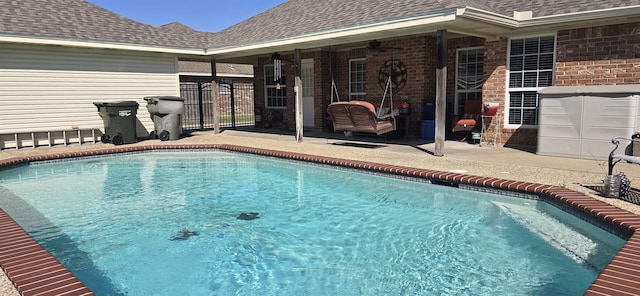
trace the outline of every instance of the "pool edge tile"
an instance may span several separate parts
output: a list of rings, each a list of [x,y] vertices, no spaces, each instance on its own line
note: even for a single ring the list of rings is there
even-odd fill
[[[65,278],[64,285],[55,286],[54,291],[59,295],[94,295],[82,282],[69,271],[26,232],[23,230],[22,235],[0,236],[0,241],[4,245],[10,240],[19,240],[21,248],[15,248],[7,249],[2,252],[5,259],[0,261],[0,267],[21,295],[39,295],[49,291],[56,283],[46,282],[39,284],[34,284],[31,279],[38,276],[45,271],[55,271],[59,273],[66,274]],[[14,228],[19,225],[2,209],[0,209],[0,218],[1,216],[0,228],[10,227]],[[34,254],[34,251],[38,250],[37,255],[32,257],[23,256],[21,252],[26,249],[30,251],[28,254]],[[25,290],[24,286],[28,286],[31,288]],[[82,294],[73,291],[82,291]],[[37,291],[37,293],[32,293],[32,291]]]

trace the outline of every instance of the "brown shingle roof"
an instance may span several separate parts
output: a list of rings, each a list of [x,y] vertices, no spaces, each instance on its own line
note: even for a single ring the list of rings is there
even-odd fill
[[[199,32],[177,23],[157,27],[136,22],[82,0],[0,0],[0,33],[22,36],[36,36],[69,39],[195,49],[212,48],[250,44],[319,32],[344,28],[390,20],[423,15],[456,7],[472,7],[512,17],[514,10],[523,11],[532,9],[534,17],[540,16],[628,6],[640,4],[640,0],[532,0],[524,1],[502,0],[341,0],[289,0],[267,11],[217,33]]]
[[[24,36],[34,36],[97,41],[170,47],[193,48],[204,48],[205,44],[210,43],[211,33],[192,31],[185,34],[185,31],[177,31],[170,27],[166,28],[153,26],[139,23],[82,0],[49,0],[45,1],[37,0],[0,0],[0,32]]]
[[[198,32],[193,29],[179,22],[173,22],[171,23],[160,26],[162,27],[160,28],[167,29],[177,32],[182,32],[189,33]]]
[[[271,40],[326,30],[352,26],[390,19],[411,16],[444,9],[446,7],[438,1],[424,0],[426,1],[404,0],[391,1],[385,0],[366,0],[355,1],[333,0],[290,0],[278,6],[222,31],[216,36],[214,47],[236,44],[252,43],[263,40]]]
[[[490,11],[512,17],[513,11],[524,11],[528,10],[533,11],[533,17],[556,15],[570,13],[614,8],[637,5],[640,5],[640,0],[608,0],[604,1],[598,0],[539,0],[517,1],[490,0],[482,2],[487,2],[489,7],[491,7]]]
[[[532,10],[534,17],[628,6],[640,5],[640,0],[530,0],[526,1],[498,0],[398,0],[391,1],[384,0],[290,0],[278,6],[224,30],[217,34],[211,47],[219,47],[255,43],[335,29],[406,17],[424,15],[449,8],[462,7],[471,7],[512,17],[514,11],[523,11]]]

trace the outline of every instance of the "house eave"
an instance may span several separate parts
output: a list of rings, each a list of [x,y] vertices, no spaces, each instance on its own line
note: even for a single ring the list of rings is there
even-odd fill
[[[508,35],[509,31],[518,32],[530,31],[538,29],[551,30],[555,30],[573,27],[586,26],[593,24],[597,24],[616,23],[632,21],[640,21],[640,5],[623,7],[561,14],[546,16],[534,17],[527,19],[518,19],[470,7],[460,8],[458,14],[460,20],[464,20],[493,25],[504,29],[503,34]]]
[[[471,7],[461,7],[446,9],[426,14],[368,23],[276,39],[223,47],[195,48],[185,48],[113,42],[93,40],[85,40],[45,36],[10,34],[0,34],[0,43],[10,43],[104,49],[172,54],[187,58],[209,59],[213,58],[222,60],[260,55],[278,51],[282,52],[297,49],[310,49],[351,44],[378,39],[433,33],[439,29],[447,29],[460,35],[477,36],[491,40],[506,36],[539,30],[557,30],[588,25],[640,21],[640,5],[624,7],[519,19]]]
[[[105,42],[89,40],[79,40],[59,38],[43,36],[44,37],[36,36],[12,35],[0,34],[0,43],[11,43],[20,44],[39,45],[60,46],[82,48],[105,49],[129,51],[163,53],[179,55],[197,55],[201,56],[205,54],[205,49],[190,49],[167,47],[147,45],[131,44],[123,43]]]
[[[537,17],[525,20],[519,21],[518,27],[523,28],[541,26],[556,25],[576,23],[587,23],[599,20],[611,20],[616,22],[633,20],[640,21],[640,5],[631,6],[597,10],[584,12],[570,13]]]
[[[424,15],[365,24],[312,33],[272,40],[246,44],[242,45],[216,48],[217,47],[206,48],[206,54],[218,58],[232,58],[240,56],[246,56],[259,54],[263,54],[275,51],[282,51],[298,49],[306,49],[339,45],[347,43],[351,43],[394,37],[433,32],[441,28],[445,28],[447,24],[455,21],[457,14],[457,9],[448,9]]]
[[[458,8],[457,15],[460,17],[485,23],[489,23],[500,27],[507,28],[516,28],[519,24],[518,20],[515,20],[514,18],[491,12],[480,9],[469,7]]]

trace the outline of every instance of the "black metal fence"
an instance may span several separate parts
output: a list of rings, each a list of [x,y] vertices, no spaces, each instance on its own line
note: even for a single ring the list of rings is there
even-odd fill
[[[233,128],[240,127],[255,126],[254,97],[254,88],[252,83],[247,83],[239,82],[237,83],[220,83],[218,88],[219,100],[218,104],[219,116],[219,126],[222,128]],[[182,124],[184,130],[205,130],[214,128],[213,117],[212,84],[209,82],[181,82],[180,87],[181,96],[185,101],[185,111]]]

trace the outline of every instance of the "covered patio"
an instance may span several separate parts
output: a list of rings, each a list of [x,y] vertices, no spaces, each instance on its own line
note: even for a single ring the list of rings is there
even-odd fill
[[[451,138],[451,126],[456,119],[462,117],[464,102],[472,97],[467,95],[462,99],[457,99],[456,79],[472,85],[474,96],[481,96],[483,84],[494,72],[482,72],[482,65],[486,64],[483,49],[486,43],[498,41],[513,25],[505,18],[472,8],[451,8],[414,16],[380,19],[367,23],[353,23],[346,21],[343,27],[314,31],[309,28],[292,28],[289,36],[282,32],[273,33],[273,39],[267,36],[233,39],[234,32],[228,32],[228,40],[222,40],[207,51],[212,70],[218,62],[252,64],[255,70],[255,109],[265,113],[273,112],[282,114],[284,125],[295,131],[293,137],[297,143],[304,141],[306,130],[329,132],[334,129],[326,109],[331,103],[339,101],[364,100],[370,102],[378,109],[392,109],[403,101],[411,106],[410,113],[404,115],[396,128],[407,138],[421,139],[426,104],[434,105],[429,139],[435,143],[433,155],[444,156],[444,140]],[[463,74],[454,67],[460,54],[460,49],[471,49],[473,64]],[[497,134],[502,123],[497,120],[488,120],[483,132]],[[255,22],[271,21],[268,15],[262,15],[250,26],[254,29],[260,27]],[[491,143],[497,146],[498,138]],[[300,22],[312,23],[313,19]],[[482,131],[478,123],[477,133]]]

